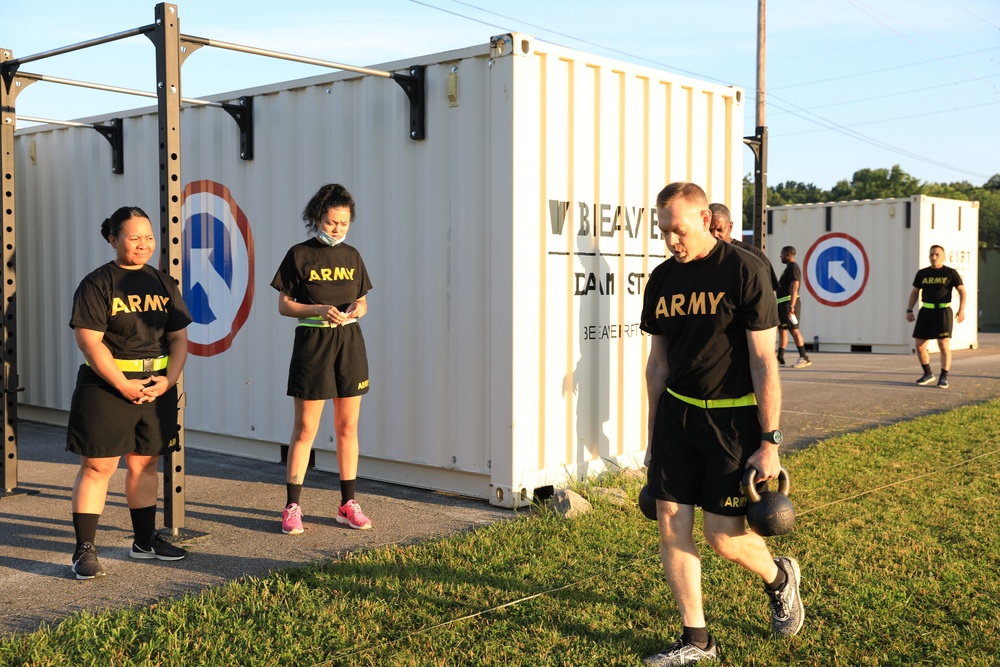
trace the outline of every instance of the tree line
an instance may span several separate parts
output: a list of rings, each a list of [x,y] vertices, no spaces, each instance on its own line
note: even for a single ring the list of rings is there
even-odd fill
[[[895,165],[890,169],[863,169],[855,172],[851,180],[842,180],[829,190],[821,189],[813,184],[788,181],[768,188],[767,205],[772,206],[870,199],[903,198],[920,195],[980,202],[979,217],[979,241],[981,247],[1000,247],[1000,173],[994,175],[980,187],[965,181],[946,183],[922,182]],[[749,175],[743,179],[743,229],[752,229],[754,190],[754,184]]]

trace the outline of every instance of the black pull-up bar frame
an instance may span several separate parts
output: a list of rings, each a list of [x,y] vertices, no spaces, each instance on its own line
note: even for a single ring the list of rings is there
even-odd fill
[[[169,275],[180,285],[183,265],[181,235],[180,110],[183,102],[221,107],[233,117],[241,132],[240,157],[245,160],[253,158],[253,98],[244,96],[235,104],[182,99],[180,68],[185,57],[201,46],[210,46],[360,73],[394,80],[402,87],[410,102],[409,137],[414,140],[425,139],[425,82],[423,66],[411,66],[406,73],[389,72],[336,63],[181,34],[176,4],[160,3],[155,6],[155,23],[16,59],[7,49],[0,49],[0,213],[3,261],[2,270],[3,320],[0,329],[0,360],[3,370],[0,407],[3,426],[0,497],[36,492],[17,487],[17,393],[23,390],[18,380],[16,328],[16,217],[14,151],[14,133],[16,126],[15,99],[28,84],[38,80],[157,97],[161,249]],[[18,72],[24,64],[144,34],[155,44],[156,94]],[[164,464],[164,514],[166,527],[176,533],[184,524],[184,407],[183,373],[178,382],[178,438]],[[122,120],[113,118],[110,126],[90,125],[112,143],[114,172],[122,173]],[[38,121],[67,125],[68,121]]]

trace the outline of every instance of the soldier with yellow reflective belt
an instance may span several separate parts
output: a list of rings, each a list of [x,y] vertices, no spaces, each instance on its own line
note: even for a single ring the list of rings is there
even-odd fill
[[[297,319],[287,384],[287,394],[293,398],[295,415],[287,462],[286,481],[286,504],[282,512],[281,529],[285,535],[303,534],[301,496],[312,448],[326,400],[333,403],[337,455],[342,500],[334,513],[335,521],[355,529],[372,529],[372,523],[355,500],[356,478],[359,457],[358,426],[362,396],[369,391],[369,371],[365,342],[358,320],[368,312],[366,295],[373,287],[359,251],[344,241],[355,217],[355,201],[342,184],[326,184],[306,204],[302,218],[313,237],[289,248],[271,283],[278,292],[278,314]]]
[[[800,567],[792,557],[773,558],[763,537],[745,528],[746,501],[741,490],[742,475],[749,466],[759,471],[758,479],[773,479],[779,472],[780,377],[774,352],[778,319],[777,306],[766,266],[752,255],[711,235],[711,213],[705,192],[694,183],[672,183],[660,192],[656,201],[659,228],[670,256],[651,272],[644,293],[640,328],[651,336],[645,382],[649,401],[649,439],[646,456],[648,487],[656,502],[662,563],[681,615],[683,630],[677,643],[646,659],[647,664],[679,664],[717,658],[717,645],[708,631],[702,603],[700,565],[693,535],[696,507],[702,508],[704,536],[714,551],[760,577],[771,604],[771,631],[782,638],[798,633],[805,615],[799,592]]]
[[[105,505],[109,481],[125,455],[127,468],[125,492],[134,534],[130,557],[138,559],[181,560],[187,552],[156,535],[155,526],[158,492],[158,463],[178,435],[178,399],[176,386],[187,356],[186,328],[192,321],[176,282],[147,263],[155,254],[156,240],[148,216],[136,207],[121,207],[102,224],[102,235],[115,251],[115,260],[99,267],[84,278],[75,292],[70,325],[85,361],[79,369],[71,403],[67,434],[67,449],[81,456],[72,498],[72,515],[77,544],[71,563],[76,579],[89,579],[106,574],[97,557],[96,532]]]
[[[801,315],[801,293],[800,289],[802,278],[801,269],[795,261],[796,251],[793,246],[786,246],[781,250],[780,257],[786,267],[778,281],[777,295],[779,323],[779,339],[777,353],[779,365],[785,366],[784,353],[790,331],[799,353],[799,358],[792,368],[805,368],[812,364],[806,351],[803,337],[799,329],[799,319]]]
[[[906,321],[911,322],[916,321],[913,332],[916,352],[924,374],[915,383],[924,386],[932,384],[936,378],[931,370],[928,341],[936,338],[941,357],[941,369],[937,384],[939,388],[949,388],[947,377],[951,363],[950,341],[954,322],[961,323],[964,319],[966,292],[961,276],[955,269],[944,265],[945,251],[941,245],[932,245],[929,252],[930,266],[920,269],[915,276],[906,311]],[[959,308],[954,316],[950,306],[953,289],[959,293]],[[913,311],[920,298],[919,314],[915,316]]]

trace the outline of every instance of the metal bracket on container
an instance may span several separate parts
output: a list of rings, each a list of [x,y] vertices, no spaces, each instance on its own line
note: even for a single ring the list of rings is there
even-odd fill
[[[426,110],[425,87],[425,66],[419,65],[409,67],[409,74],[392,73],[392,79],[400,85],[408,97],[410,104],[410,138],[414,140],[423,140],[426,136],[425,118]]]
[[[253,107],[253,96],[241,96],[237,104],[224,103],[220,106],[237,122],[240,133],[240,159],[245,160],[252,160],[254,156]]]
[[[93,129],[95,130],[107,139],[111,145],[112,153],[112,172],[119,175],[124,173],[123,129],[123,120],[120,118],[112,118],[110,126],[102,125],[92,125]]]
[[[490,56],[494,59],[512,55],[515,56],[527,56],[534,52],[533,41],[533,37],[524,33],[513,32],[492,36],[490,40]]]

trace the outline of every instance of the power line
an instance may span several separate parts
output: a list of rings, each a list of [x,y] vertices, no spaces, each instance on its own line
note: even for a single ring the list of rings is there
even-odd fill
[[[928,60],[905,64],[874,70],[872,70],[823,79],[813,79],[809,81],[774,87],[770,87],[767,91],[779,90],[825,83],[835,81],[888,72],[896,70],[942,62],[949,59],[962,57],[970,55],[977,55],[986,52],[998,50],[1000,46],[998,46],[941,57]]]
[[[879,148],[935,166],[971,176],[987,179],[988,176],[913,153],[856,131],[847,126],[834,122],[810,112],[786,100],[771,95],[772,105],[775,98],[794,108],[783,108],[780,104],[774,105],[780,110],[844,135]],[[728,85],[732,83],[657,61],[558,31],[552,30],[544,26],[524,21],[483,8],[463,0],[450,0],[451,2],[510,21],[514,23],[530,27],[587,45],[624,56],[632,60],[646,62],[667,70],[680,72],[706,80]],[[421,0],[409,0],[413,3],[503,30],[514,31],[515,29],[481,20],[464,14],[443,8]],[[921,63],[897,66],[863,74],[876,73],[933,62],[939,62],[963,55],[975,54],[996,49],[1000,47],[993,47],[954,56],[940,57]],[[884,26],[904,39],[910,40],[866,10],[862,3],[851,0],[847,0],[874,21]],[[858,74],[832,78],[826,81],[848,78],[862,75]],[[892,120],[900,120],[908,116],[895,119],[887,119],[880,121],[871,121],[867,124]],[[814,81],[795,85],[796,86],[821,82]],[[771,88],[768,92],[781,88]]]

